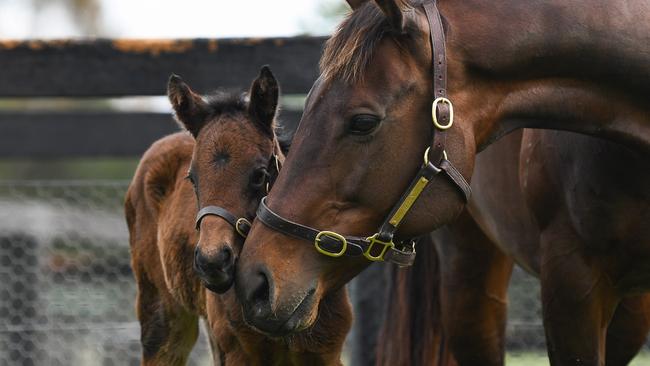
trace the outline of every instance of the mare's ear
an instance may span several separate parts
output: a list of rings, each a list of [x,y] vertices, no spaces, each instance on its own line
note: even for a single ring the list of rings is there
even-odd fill
[[[375,0],[376,3],[385,15],[389,23],[394,30],[399,33],[403,33],[404,29],[404,18],[403,11],[401,5],[403,5],[402,0]]]
[[[168,97],[175,112],[176,118],[182,126],[186,129],[196,138],[204,125],[208,116],[209,107],[202,97],[191,90],[189,87],[179,76],[172,74],[169,79],[167,90]]]
[[[265,65],[261,68],[259,76],[252,83],[250,91],[250,100],[248,110],[252,121],[264,132],[273,137],[274,132],[274,121],[278,106],[279,92],[279,86],[277,81],[271,71],[269,67]]]
[[[350,7],[354,10],[355,10],[368,1],[369,0],[346,0]]]

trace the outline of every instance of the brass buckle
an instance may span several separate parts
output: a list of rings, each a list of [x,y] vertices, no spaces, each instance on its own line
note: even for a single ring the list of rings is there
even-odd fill
[[[391,249],[395,247],[394,241],[386,242],[378,239],[379,233],[375,234],[365,239],[370,243],[367,250],[363,252],[364,257],[371,261],[383,261],[385,253],[387,252],[389,248]],[[374,246],[376,243],[383,245],[383,247],[379,255],[373,256],[371,253]]]
[[[346,252],[347,248],[347,241],[345,237],[335,232],[329,231],[320,231],[316,236],[314,243],[317,251],[322,254],[331,257],[336,258],[342,256]],[[323,235],[334,239],[342,243],[342,247],[340,251],[334,253],[320,247],[320,239]]]
[[[424,155],[424,163],[425,165],[429,164],[429,159],[428,155],[430,150],[430,147],[429,147],[425,150]],[[446,160],[448,160],[448,156],[447,155],[446,150],[443,150],[443,158]]]
[[[236,221],[235,226],[235,230],[238,234],[244,238],[246,238],[248,233],[249,232],[244,232],[244,230],[239,226],[242,225],[248,225],[249,231],[252,225],[246,218],[240,218]]]
[[[443,130],[449,129],[453,124],[454,116],[454,112],[453,105],[450,100],[444,97],[438,97],[433,101],[432,106],[432,117],[433,123],[438,129]],[[441,125],[438,120],[437,113],[437,107],[439,103],[441,103],[449,105],[449,122],[445,125]]]

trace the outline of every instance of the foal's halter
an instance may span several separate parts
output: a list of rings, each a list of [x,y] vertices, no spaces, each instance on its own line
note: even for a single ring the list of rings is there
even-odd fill
[[[211,205],[201,208],[196,215],[195,226],[197,231],[200,230],[200,225],[203,218],[210,215],[220,217],[230,224],[241,237],[246,238],[250,230],[252,225],[248,218],[242,217],[238,217],[223,207]],[[265,186],[267,195],[279,173],[281,165],[277,154],[274,152],[271,157],[267,167],[268,174],[266,178]]]
[[[424,152],[424,163],[405,192],[393,208],[376,233],[368,237],[345,236],[331,231],[322,231],[287,220],[271,210],[266,204],[266,198],[262,199],[256,217],[268,227],[287,235],[313,242],[318,252],[330,257],[353,256],[363,256],[372,261],[387,261],[403,266],[412,266],[416,254],[413,240],[394,242],[395,233],[403,219],[431,180],[440,173],[444,173],[454,184],[468,201],[471,194],[470,186],[461,174],[448,159],[444,149],[447,130],[453,126],[453,105],[447,97],[446,82],[446,61],[444,33],[440,15],[434,0],[422,4],[429,24],[432,52],[434,101],[432,103],[432,119],[434,130],[432,145]],[[437,166],[432,162],[439,162]]]

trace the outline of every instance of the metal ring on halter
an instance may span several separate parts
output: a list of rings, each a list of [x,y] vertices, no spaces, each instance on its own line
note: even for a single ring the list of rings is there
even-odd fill
[[[453,105],[450,100],[444,97],[438,97],[433,101],[432,106],[432,117],[433,123],[438,129],[443,130],[449,129],[453,124],[454,116],[454,112]],[[438,120],[437,113],[437,107],[439,103],[443,103],[449,105],[449,122],[445,125],[441,125]]]
[[[252,225],[247,219],[242,217],[237,220],[235,226],[234,226],[237,233],[244,238],[246,238],[250,229]]]
[[[424,161],[425,165],[429,163],[428,155],[430,150],[430,147],[429,147],[425,150],[424,155]],[[443,158],[444,160],[448,160],[447,154],[445,149],[444,151],[443,149]]]

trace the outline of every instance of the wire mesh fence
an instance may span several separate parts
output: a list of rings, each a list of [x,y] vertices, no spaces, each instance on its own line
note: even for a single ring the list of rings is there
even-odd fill
[[[122,202],[128,182],[58,182],[33,181],[29,182],[5,182],[0,185],[0,317],[0,365],[138,365],[140,357],[139,329],[134,310],[135,288],[130,266],[127,229],[123,216]],[[199,340],[192,364],[203,364],[208,352],[206,342]]]
[[[128,183],[124,181],[0,181],[0,365],[138,365],[140,357],[139,329],[134,310],[135,286],[130,267],[127,230],[123,215],[122,202]],[[511,286],[507,349],[512,352],[545,352],[544,333],[542,328],[538,281],[520,270],[515,270]],[[190,360],[190,365],[209,365],[208,343],[202,333]]]

